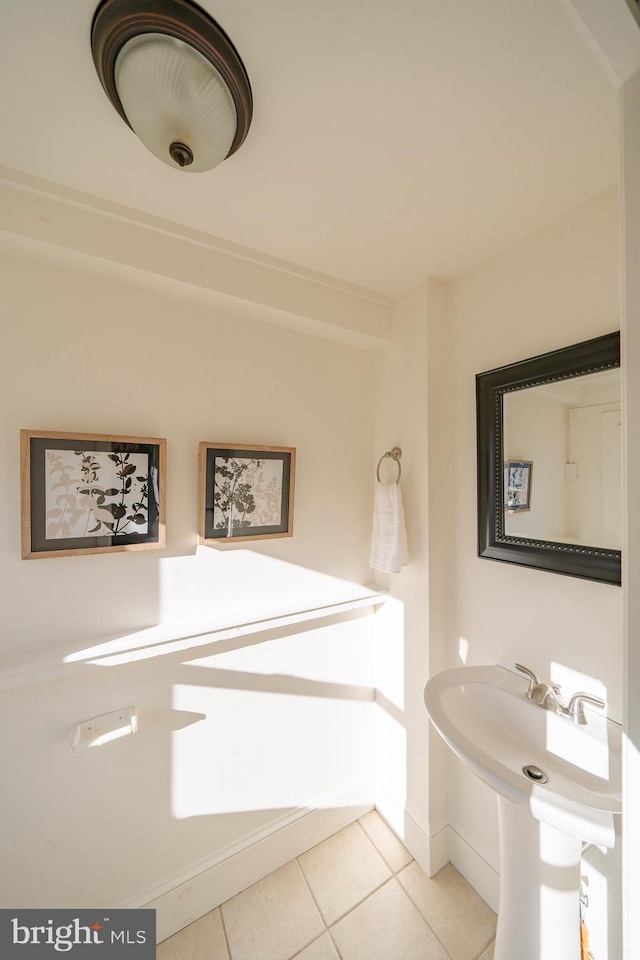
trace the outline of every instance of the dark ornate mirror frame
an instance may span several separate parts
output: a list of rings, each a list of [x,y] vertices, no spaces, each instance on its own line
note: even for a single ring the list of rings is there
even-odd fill
[[[504,529],[504,502],[503,399],[506,393],[591,374],[620,366],[620,333],[616,332],[503,367],[478,374],[476,380],[478,496],[478,555],[484,558],[530,566],[557,573],[621,585],[621,551],[602,548],[507,536]]]

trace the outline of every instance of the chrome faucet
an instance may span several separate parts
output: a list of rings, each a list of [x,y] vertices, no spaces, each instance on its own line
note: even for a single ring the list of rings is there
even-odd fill
[[[526,694],[527,698],[538,705],[550,710],[556,711],[559,704],[559,700],[560,688],[556,685],[552,685],[540,682],[535,673],[528,668],[516,663],[516,669],[528,676],[530,683],[529,688]]]
[[[534,703],[544,708],[560,715],[569,717],[578,724],[586,724],[587,720],[584,710],[584,704],[588,703],[600,708],[605,708],[605,702],[600,698],[585,692],[576,693],[567,701],[561,696],[561,688],[557,685],[540,682],[535,673],[525,666],[516,663],[516,669],[525,674],[529,679],[529,688],[525,696]]]
[[[570,698],[567,710],[569,715],[577,724],[587,724],[587,719],[584,710],[583,703],[589,703],[601,709],[605,707],[605,702],[600,698],[589,694],[585,692],[577,692]]]

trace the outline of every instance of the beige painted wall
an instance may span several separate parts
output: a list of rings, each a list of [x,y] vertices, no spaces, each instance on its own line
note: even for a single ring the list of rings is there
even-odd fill
[[[13,665],[33,655],[51,660],[154,627],[169,610],[174,621],[193,615],[193,603],[219,627],[242,598],[253,616],[291,608],[299,592],[308,599],[347,597],[351,582],[366,582],[374,469],[378,456],[396,443],[403,448],[403,485],[412,564],[396,576],[377,578],[393,598],[375,619],[378,706],[372,719],[371,617],[324,620],[317,630],[279,629],[265,635],[266,644],[227,646],[84,673],[4,694],[6,753],[17,773],[18,789],[4,795],[0,814],[16,825],[6,858],[9,889],[41,895],[63,876],[69,896],[87,892],[93,873],[86,845],[98,830],[104,862],[99,886],[102,902],[123,902],[168,890],[193,869],[197,851],[221,852],[269,832],[278,819],[337,786],[352,805],[370,801],[371,743],[375,729],[380,806],[427,868],[443,857],[446,815],[457,837],[481,860],[498,864],[494,795],[452,763],[447,815],[444,804],[443,749],[430,732],[421,698],[427,675],[450,664],[524,661],[546,677],[554,662],[602,681],[615,717],[621,716],[621,590],[476,558],[474,374],[614,329],[619,325],[616,194],[601,196],[447,286],[430,280],[407,294],[397,305],[392,344],[375,361],[369,353],[17,258],[1,260],[3,291],[12,311],[3,319],[6,348],[0,357],[3,419],[0,575],[3,585],[2,647]],[[162,435],[169,443],[167,551],[25,562],[19,560],[17,435],[20,427]],[[298,447],[295,538],[209,554],[209,564],[195,556],[197,444],[200,439],[274,443]],[[302,715],[308,720],[294,750],[323,758],[281,791],[256,788],[250,799],[220,786],[237,775],[228,748],[246,764],[267,748],[267,768],[281,775],[282,739]],[[65,752],[71,723],[141,699],[144,723],[138,736],[97,754],[101,767]],[[229,718],[239,734],[221,738],[218,727]],[[199,783],[192,805],[178,784]],[[208,655],[229,653],[232,661],[192,662]],[[200,781],[193,763],[205,753],[208,765]],[[195,575],[199,592],[180,590]],[[287,677],[285,689],[265,676]],[[345,788],[349,770],[358,783]]]
[[[19,562],[18,463],[19,427],[167,437],[168,443],[167,556],[194,552],[197,508],[197,456],[199,440],[265,443],[295,446],[298,452],[294,538],[254,543],[252,551],[359,582],[368,576],[371,489],[368,483],[373,427],[373,360],[366,352],[128,288],[19,259],[4,258],[0,263],[5,303],[0,379],[3,418],[2,445],[3,497],[0,506],[0,523],[6,532],[0,561],[5,599],[0,653],[90,643],[119,632],[154,625],[159,611],[158,553]],[[117,597],[118,603],[105,604],[104,597]],[[38,604],[24,602],[37,594]]]
[[[428,871],[434,871],[448,856],[491,903],[497,907],[498,834],[496,796],[452,757],[426,723],[422,692],[428,676],[449,666],[498,662],[511,669],[517,661],[574,688],[605,688],[612,717],[622,719],[622,591],[617,588],[477,558],[475,374],[619,328],[618,237],[617,193],[609,191],[450,284],[427,280],[397,301],[392,344],[377,357],[376,450],[380,453],[397,443],[403,450],[403,488],[411,564],[398,574],[377,578],[388,587],[392,598],[376,621],[381,701],[377,721],[379,805]]]
[[[444,746],[430,727],[423,702],[423,689],[429,675],[443,668],[451,587],[449,556],[451,509],[448,493],[450,481],[450,412],[443,398],[450,378],[445,284],[432,279],[416,286],[396,303],[392,344],[376,358],[376,452],[381,453],[396,444],[403,450],[401,486],[406,518],[410,563],[397,574],[376,574],[377,580],[389,590],[390,599],[375,620],[380,704],[377,719],[378,783],[377,804],[429,875],[448,862],[443,766]]]
[[[554,540],[567,535],[567,524],[565,518],[565,493],[564,464],[566,460],[566,413],[562,404],[533,390],[515,392],[506,398],[503,408],[504,414],[505,460],[532,460],[534,473],[532,477],[530,510],[505,514],[505,528],[508,535]]]
[[[626,457],[625,512],[626,524],[623,545],[627,558],[623,571],[623,582],[626,589],[625,753],[624,836],[624,917],[625,923],[624,960],[634,960],[640,951],[640,914],[637,908],[640,895],[640,820],[637,815],[640,797],[640,668],[640,512],[635,486],[635,477],[640,466],[640,431],[636,428],[640,418],[640,378],[637,372],[640,368],[640,279],[637,268],[640,246],[640,72],[636,71],[625,84],[621,93],[623,162],[622,191],[624,268],[623,273],[623,334],[625,346],[624,408],[628,421],[623,427]]]
[[[142,646],[147,635],[170,640],[172,630],[199,618],[210,629],[346,599],[367,579],[372,496],[373,358],[364,351],[22,259],[2,256],[0,268],[4,304],[0,361],[0,520],[1,646],[5,666],[48,662],[53,672],[35,685],[29,672],[0,696],[0,737],[7,787],[0,794],[0,817],[4,823],[0,903],[33,906],[145,903],[254,843],[318,805],[325,806],[325,830],[332,832],[330,808],[371,805],[371,618],[356,612],[241,636],[136,662],[78,668],[60,661],[95,646],[101,654]],[[161,436],[168,439],[167,550],[27,561],[19,559],[19,428]],[[294,537],[195,554],[198,441],[202,440],[290,445],[298,448]],[[139,734],[72,757],[67,749],[71,724],[132,703],[140,710]],[[273,870],[273,859],[261,853],[261,867],[243,867],[240,886],[256,880],[255,869]],[[199,915],[185,900],[176,923]],[[299,852],[281,841],[278,855],[287,859]]]
[[[577,688],[596,689],[603,684],[612,718],[622,720],[622,589],[478,558],[476,540],[475,461],[476,453],[475,374],[617,329],[620,324],[617,192],[612,189],[453,282],[449,288],[449,318],[454,368],[448,399],[454,413],[452,480],[455,551],[451,629],[448,641],[448,665],[498,663],[512,669],[516,661],[527,664],[540,675]],[[497,868],[497,823],[494,797],[456,761],[450,763],[449,811],[451,824],[487,862]]]

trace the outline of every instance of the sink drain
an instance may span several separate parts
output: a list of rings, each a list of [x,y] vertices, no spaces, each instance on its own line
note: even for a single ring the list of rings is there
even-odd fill
[[[535,782],[542,783],[546,783],[548,779],[544,772],[536,766],[529,763],[522,768],[523,772],[527,778]]]

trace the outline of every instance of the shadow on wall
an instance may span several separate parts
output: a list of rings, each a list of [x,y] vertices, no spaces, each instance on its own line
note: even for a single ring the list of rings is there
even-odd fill
[[[204,549],[191,558],[160,559],[159,624],[51,659],[36,675],[13,669],[1,702],[3,754],[14,787],[0,795],[0,816],[13,827],[4,837],[0,904],[16,906],[144,905],[174,895],[197,876],[218,869],[249,846],[260,845],[313,810],[338,811],[346,823],[373,806],[376,763],[374,732],[377,693],[372,611],[384,598],[373,590],[245,550],[221,551]],[[130,705],[138,708],[138,733],[71,756],[68,732],[75,723]],[[402,723],[402,701],[392,704],[402,688],[401,637],[386,645],[384,695]],[[239,889],[258,878],[245,871]],[[286,860],[300,852],[282,845]],[[398,778],[404,776],[401,754],[396,760]]]

